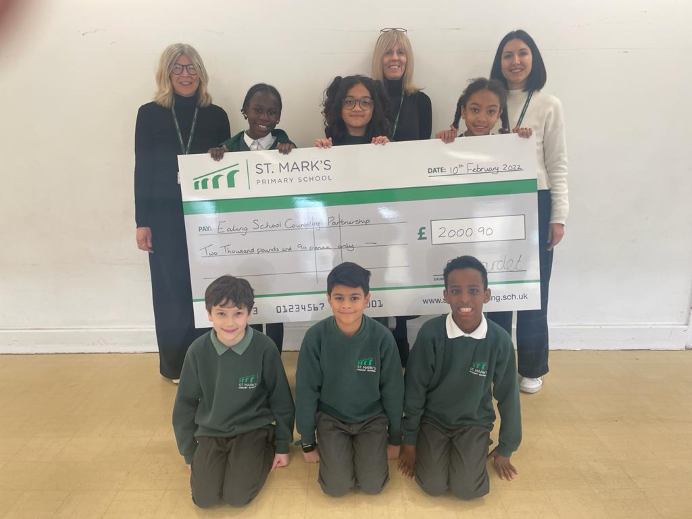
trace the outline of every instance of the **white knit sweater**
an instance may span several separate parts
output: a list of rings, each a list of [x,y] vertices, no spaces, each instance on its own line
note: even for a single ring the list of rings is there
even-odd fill
[[[551,212],[550,223],[565,223],[569,210],[567,176],[568,170],[567,166],[568,162],[565,139],[563,114],[561,102],[555,97],[540,91],[535,91],[532,97],[521,126],[532,128],[537,141],[537,164],[538,190],[550,189],[551,194],[552,208]],[[515,127],[524,105],[528,93],[521,90],[509,90],[508,106],[510,129]]]

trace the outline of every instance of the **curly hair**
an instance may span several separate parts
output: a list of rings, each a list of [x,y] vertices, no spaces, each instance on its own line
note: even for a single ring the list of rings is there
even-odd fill
[[[478,259],[472,256],[467,255],[465,256],[461,256],[448,261],[444,269],[443,274],[445,290],[448,288],[448,279],[451,272],[458,269],[468,269],[468,268],[476,270],[480,273],[483,281],[484,290],[488,290],[488,276],[486,268]]]
[[[342,102],[351,88],[358,84],[362,84],[368,91],[373,101],[373,110],[372,117],[366,128],[365,137],[369,140],[376,136],[390,136],[390,124],[389,119],[390,105],[388,96],[382,83],[362,75],[355,75],[346,77],[336,76],[324,93],[323,111],[325,130],[325,136],[337,142],[347,135],[348,131],[342,118]]]

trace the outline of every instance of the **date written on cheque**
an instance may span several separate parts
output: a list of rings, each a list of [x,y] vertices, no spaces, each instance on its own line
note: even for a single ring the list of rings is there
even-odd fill
[[[438,175],[443,176],[458,175],[481,174],[485,173],[496,174],[503,172],[520,172],[524,171],[523,167],[519,164],[510,164],[506,163],[498,164],[496,163],[488,164],[470,162],[466,163],[460,163],[447,166],[441,166],[428,168],[428,176]]]

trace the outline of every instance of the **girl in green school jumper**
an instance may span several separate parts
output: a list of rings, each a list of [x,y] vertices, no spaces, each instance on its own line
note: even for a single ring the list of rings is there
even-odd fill
[[[235,135],[222,143],[217,147],[210,150],[211,155],[214,160],[220,160],[226,152],[276,150],[283,154],[289,154],[292,149],[296,147],[283,130],[275,128],[281,118],[282,104],[281,97],[276,87],[263,83],[259,83],[252,86],[246,94],[242,107],[241,112],[248,123],[248,129]],[[267,330],[262,330],[263,325],[259,324],[251,326],[259,331],[264,331],[274,342],[281,353],[283,344],[284,328],[283,323],[270,323],[265,325]]]

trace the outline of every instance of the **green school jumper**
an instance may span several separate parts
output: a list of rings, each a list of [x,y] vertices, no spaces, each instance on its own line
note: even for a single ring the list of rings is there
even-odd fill
[[[425,417],[445,428],[452,430],[471,425],[487,426],[491,429],[496,418],[492,401],[493,396],[497,399],[501,422],[497,451],[500,455],[508,457],[517,449],[521,441],[521,415],[514,349],[509,335],[498,325],[489,320],[486,338],[479,340],[468,337],[448,338],[446,330],[446,314],[426,322],[419,332],[407,364],[403,430],[405,444],[416,445],[421,418]]]
[[[320,411],[342,422],[353,423],[364,421],[384,411],[389,421],[389,444],[400,445],[404,384],[398,352],[391,332],[381,324],[364,315],[360,329],[353,337],[348,337],[339,330],[333,315],[314,325],[306,332],[300,351],[296,373],[296,414],[298,431],[303,443],[313,443],[315,439],[316,413]]]
[[[273,342],[265,335],[248,327],[242,341],[229,349],[219,341],[213,330],[194,341],[186,354],[173,410],[173,425],[180,454],[184,456],[186,463],[191,464],[196,448],[195,436],[232,437],[275,422],[275,444],[277,453],[288,453],[288,447],[293,438],[294,404],[279,353]]]

